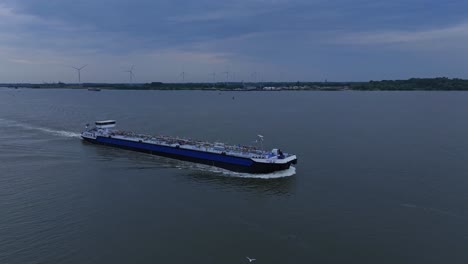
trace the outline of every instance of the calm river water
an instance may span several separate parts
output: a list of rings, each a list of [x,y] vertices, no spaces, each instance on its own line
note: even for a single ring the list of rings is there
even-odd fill
[[[252,92],[154,91],[113,91],[0,89],[0,264],[39,263],[248,263],[247,256],[263,263],[468,263],[468,92]],[[120,129],[150,134],[161,134],[252,145],[258,134],[265,135],[265,148],[279,147],[298,156],[296,170],[256,177],[251,175],[229,173],[210,168],[127,151],[83,143],[78,136],[85,124],[102,119],[116,119]]]

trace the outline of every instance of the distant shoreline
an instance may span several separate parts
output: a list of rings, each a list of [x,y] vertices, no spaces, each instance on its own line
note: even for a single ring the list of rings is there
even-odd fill
[[[157,82],[138,84],[122,84],[100,83],[67,84],[62,82],[54,83],[44,83],[40,84],[34,83],[8,83],[0,84],[0,87],[11,88],[50,89],[88,89],[96,91],[99,90],[164,90],[173,91],[186,90],[209,91],[347,91],[351,90],[356,91],[468,91],[468,80],[460,79],[451,79],[442,77],[440,78],[414,78],[406,80],[391,80],[360,82],[273,82],[251,83],[236,82],[222,83],[167,83]]]

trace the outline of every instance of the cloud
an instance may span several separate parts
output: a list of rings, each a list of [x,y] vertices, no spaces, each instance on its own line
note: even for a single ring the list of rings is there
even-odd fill
[[[226,63],[230,54],[217,52],[212,52],[192,51],[172,49],[167,49],[163,50],[158,50],[157,52],[153,52],[152,57],[157,58],[161,56],[173,58],[178,61],[203,61],[204,63],[219,64]]]
[[[234,18],[238,18],[250,16],[250,14],[244,13],[240,13],[236,11],[228,10],[219,10],[215,11],[212,11],[212,12],[192,14],[182,15],[171,16],[166,19],[170,22],[183,23],[204,22],[221,20],[225,20]]]
[[[30,15],[20,14],[16,12],[13,8],[0,4],[0,26],[9,26],[21,24],[26,24],[40,22],[42,20],[37,17]]]
[[[444,28],[438,28],[426,30],[410,31],[396,31],[392,30],[388,31],[372,32],[362,32],[347,34],[344,36],[338,38],[337,42],[346,44],[363,45],[402,44],[420,42],[425,42],[444,39],[449,40],[454,39],[452,38],[468,37],[468,23],[462,23]]]
[[[8,59],[8,61],[15,63],[22,64],[37,65],[56,64],[63,64],[62,62],[55,60],[36,60],[28,59],[16,58]]]
[[[34,61],[26,59],[9,59],[10,62],[24,64],[33,64],[31,65],[39,64],[41,64],[36,61]]]
[[[16,80],[74,80],[76,76],[65,65],[90,64],[83,78],[89,81],[126,81],[126,76],[119,73],[135,63],[139,81],[177,81],[183,67],[196,80],[210,80],[209,72],[231,71],[246,74],[250,71],[264,72],[265,79],[279,79],[296,80],[315,80],[330,79],[353,80],[378,79],[382,77],[421,74],[460,72],[466,63],[468,34],[465,11],[468,7],[468,2],[459,0],[447,2],[432,0],[333,0],[241,0],[235,1],[201,0],[194,1],[176,0],[3,0],[0,7],[0,82],[7,77]],[[375,64],[383,61],[387,63],[377,70]]]

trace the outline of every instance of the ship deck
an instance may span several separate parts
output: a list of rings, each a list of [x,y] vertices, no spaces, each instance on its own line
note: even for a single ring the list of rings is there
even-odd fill
[[[184,138],[159,135],[148,135],[125,131],[112,129],[103,131],[93,128],[87,132],[93,132],[101,136],[110,136],[113,138],[145,143],[173,147],[177,147],[192,150],[233,156],[245,158],[266,159],[277,158],[273,153],[262,150],[254,146],[236,145],[232,145],[216,142],[214,143],[203,141]],[[287,153],[283,153],[285,158],[292,156]]]

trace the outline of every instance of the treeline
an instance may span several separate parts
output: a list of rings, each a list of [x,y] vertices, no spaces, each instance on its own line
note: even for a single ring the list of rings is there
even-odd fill
[[[224,83],[169,83],[157,82],[134,84],[128,84],[122,83],[118,84],[104,83],[98,83],[68,84],[60,82],[56,83],[51,83],[33,84],[29,83],[13,84],[0,84],[1,87],[5,87],[44,88],[63,88],[76,89],[92,87],[104,89],[133,90],[238,90],[242,91],[257,90],[266,90],[272,87],[279,88],[282,90],[362,90],[377,91],[382,90],[391,91],[408,90],[406,91],[419,90],[468,90],[468,80],[458,79],[451,79],[442,77],[440,78],[414,78],[406,80],[389,80],[362,82],[272,82],[250,83],[234,82]]]
[[[146,83],[141,86],[146,89],[169,90],[222,90],[226,90],[241,89],[245,87],[245,85],[241,83],[231,82],[233,83],[171,83],[154,82],[150,83]]]
[[[406,80],[391,80],[373,81],[358,83],[350,83],[350,89],[355,90],[385,90],[389,91],[396,90],[468,90],[468,80],[458,79],[451,79],[443,77],[439,78],[413,78]]]
[[[126,84],[83,84],[87,86],[115,89],[131,89],[154,90],[261,90],[265,87],[301,87],[307,90],[324,90],[336,88],[350,90],[379,90],[386,91],[437,90],[468,90],[468,80],[455,78],[451,79],[444,77],[438,78],[413,78],[406,80],[389,80],[362,82],[273,82],[251,83],[232,82],[228,83],[172,83],[154,82],[142,84],[136,84],[132,85]]]

